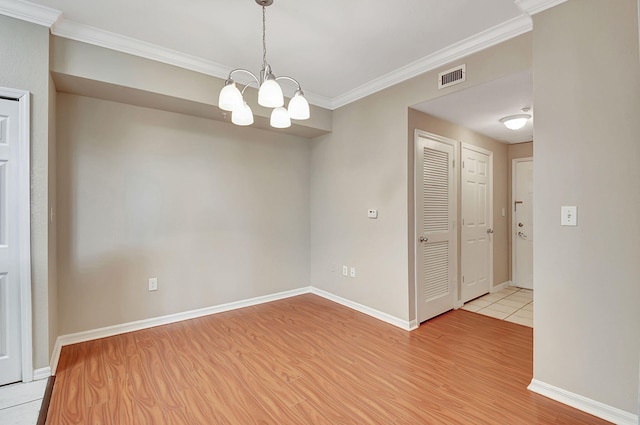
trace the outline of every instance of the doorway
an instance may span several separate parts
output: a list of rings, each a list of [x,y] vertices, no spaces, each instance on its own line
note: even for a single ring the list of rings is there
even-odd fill
[[[514,286],[527,289],[533,289],[533,225],[533,158],[514,159],[512,163],[512,198],[513,202],[512,215],[512,279]]]
[[[21,381],[30,382],[33,376],[32,361],[30,250],[30,180],[29,93],[24,91],[0,88],[0,385]]]

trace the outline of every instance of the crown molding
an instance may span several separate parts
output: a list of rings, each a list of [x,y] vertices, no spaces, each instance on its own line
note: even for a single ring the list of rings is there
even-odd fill
[[[21,0],[0,0],[0,14],[50,27],[52,34],[58,36],[171,65],[223,79],[227,78],[231,68],[215,62],[107,31],[65,19],[60,11],[37,5]],[[305,90],[305,96],[311,104],[328,109],[333,110],[424,73],[532,30],[531,16],[524,14],[506,22],[484,31],[407,65],[397,69],[343,94],[333,98],[319,95]],[[516,4],[530,15],[562,3],[567,0],[515,0]]]
[[[48,27],[50,27],[58,21],[62,15],[62,12],[58,10],[20,0],[0,0],[0,14],[25,21]]]
[[[387,74],[333,99],[331,109],[336,109],[358,100],[389,87],[407,80],[469,55],[485,49],[532,30],[532,22],[530,17],[524,14],[517,17],[440,50],[419,60],[397,69]]]
[[[50,28],[53,35],[101,47],[187,69],[195,71],[220,78],[226,79],[232,68],[210,61],[153,44],[72,21],[66,19],[62,19]]]
[[[51,29],[52,34],[61,37],[85,43],[144,58],[223,79],[227,78],[232,68],[221,64],[143,41],[107,31],[65,19],[60,19]],[[317,106],[328,108],[331,103],[328,98],[305,91],[305,96],[309,102]]]
[[[531,16],[535,14],[543,11],[565,2],[567,0],[515,0],[515,4],[522,10]]]

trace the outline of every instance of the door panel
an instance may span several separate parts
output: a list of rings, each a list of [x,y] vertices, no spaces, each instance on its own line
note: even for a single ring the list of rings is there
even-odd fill
[[[454,308],[456,273],[455,197],[455,176],[453,171],[457,142],[433,136],[417,136],[416,141],[416,165],[415,169],[416,185],[416,251],[417,311],[418,321],[422,322]]]
[[[515,286],[529,289],[533,289],[533,176],[533,160],[515,160],[513,164],[513,198],[514,202],[513,217],[513,281]]]
[[[462,180],[461,215],[462,221],[461,244],[461,301],[466,302],[489,292],[492,284],[492,183],[492,154],[481,149],[464,145],[462,151]]]
[[[22,377],[21,349],[20,296],[20,284],[18,272],[19,250],[18,251],[17,197],[18,119],[19,103],[15,101],[0,99],[0,385],[20,381]]]

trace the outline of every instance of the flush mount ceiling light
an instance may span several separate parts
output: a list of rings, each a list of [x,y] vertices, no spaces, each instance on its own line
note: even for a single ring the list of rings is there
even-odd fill
[[[272,4],[274,0],[255,0],[262,8],[262,27],[263,59],[262,68],[258,77],[247,69],[235,69],[231,71],[219,95],[218,107],[223,110],[232,112],[231,120],[235,125],[246,126],[254,123],[252,110],[244,99],[243,94],[247,87],[254,83],[259,87],[258,96],[258,104],[265,107],[274,108],[271,114],[270,123],[273,128],[286,128],[291,126],[291,119],[298,120],[304,120],[310,117],[309,105],[302,92],[300,84],[293,78],[286,76],[275,77],[266,59],[266,7]],[[278,80],[287,80],[297,85],[293,96],[289,102],[287,110],[284,106],[284,99],[283,92]],[[234,73],[246,73],[253,79],[240,90],[232,77]]]
[[[523,114],[514,115],[505,117],[500,120],[505,126],[507,128],[511,130],[518,130],[524,127],[529,119],[532,118],[530,114],[523,113]],[[521,112],[528,112],[531,108],[523,108]]]

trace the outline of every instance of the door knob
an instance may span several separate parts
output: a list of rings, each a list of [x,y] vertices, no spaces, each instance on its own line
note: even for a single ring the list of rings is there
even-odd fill
[[[526,239],[526,235],[522,232],[521,231],[517,233],[518,236]]]
[[[494,233],[493,229],[487,229],[487,234],[492,234]]]
[[[519,222],[518,225],[518,227],[522,227],[525,225],[521,222]]]
[[[428,237],[422,236],[419,239],[420,242],[426,242],[428,241]]]

